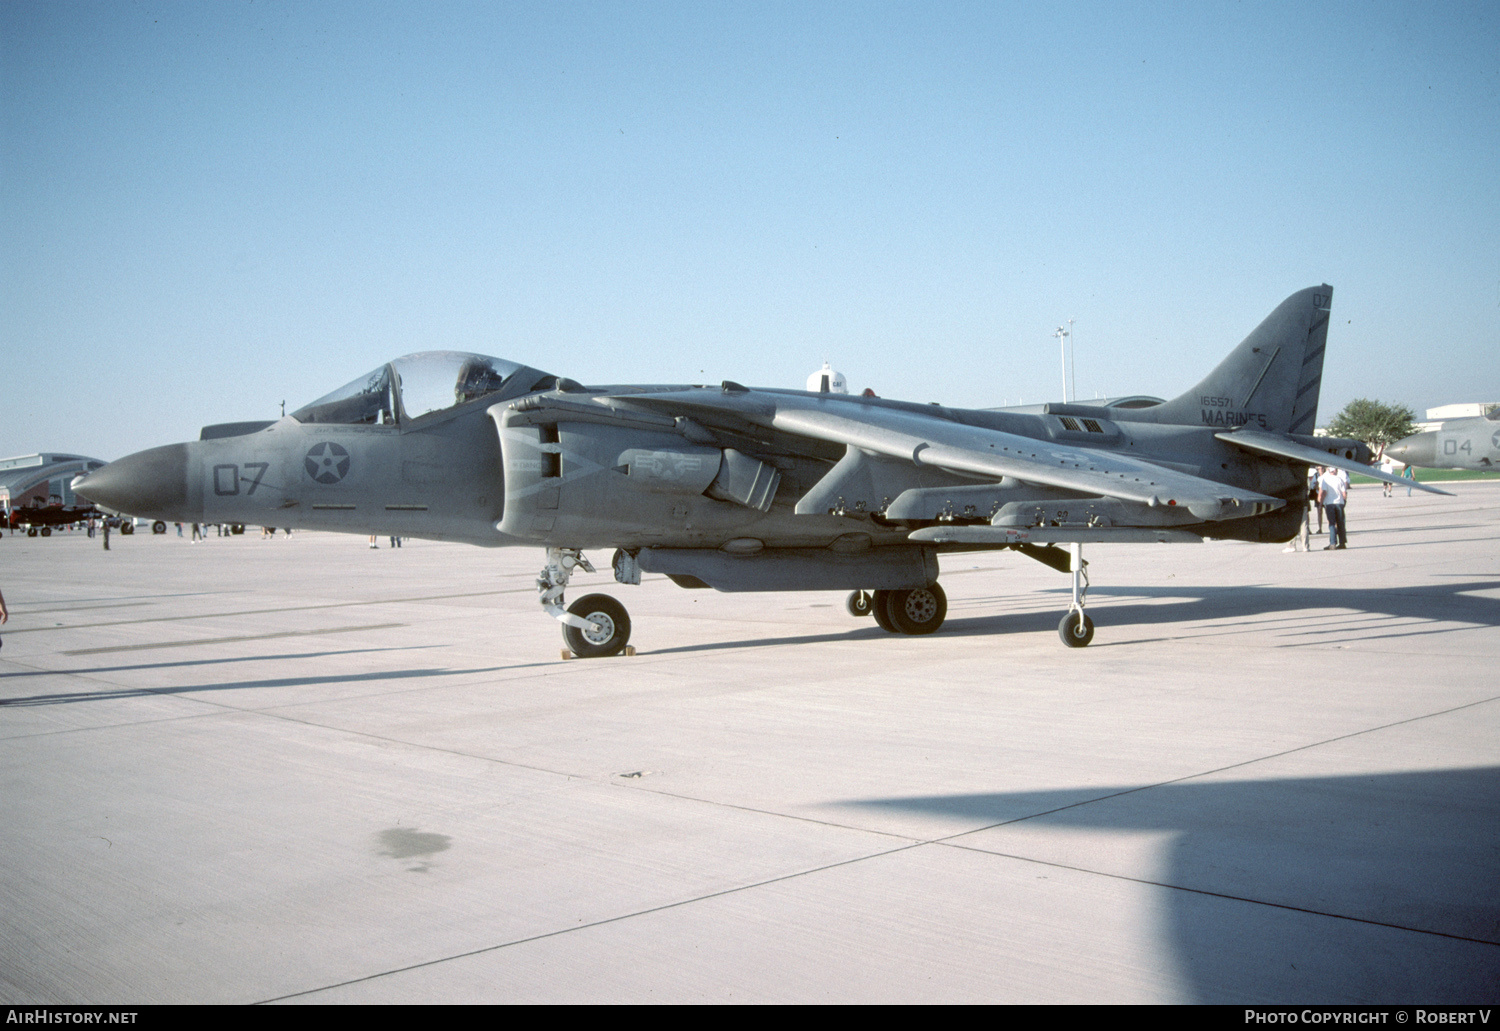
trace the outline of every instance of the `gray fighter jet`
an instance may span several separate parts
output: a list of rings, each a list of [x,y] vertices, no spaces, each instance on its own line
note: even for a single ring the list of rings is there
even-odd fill
[[[1500,467],[1500,406],[1482,416],[1444,421],[1438,429],[1417,433],[1406,437],[1387,448],[1386,455],[1406,465],[1428,468],[1492,471]]]
[[[397,359],[279,420],[206,427],[199,440],[135,453],[76,480],[75,490],[111,509],[163,520],[255,524],[544,548],[547,560],[536,582],[544,610],[561,622],[567,647],[583,658],[623,651],[632,629],[625,608],[611,596],[593,593],[564,608],[564,592],[575,569],[594,571],[584,551],[612,548],[615,580],[637,585],[643,572],[664,574],[681,587],[738,591],[849,590],[849,610],[899,634],[937,631],[947,613],[938,562],[947,553],[1009,549],[1073,576],[1072,603],[1058,630],[1069,647],[1087,646],[1095,629],[1085,610],[1084,544],[1110,542],[1289,541],[1300,529],[1308,464],[1332,465],[1376,476],[1364,443],[1313,436],[1332,288],[1306,288],[1285,301],[1195,388],[1172,400],[1142,409],[1054,403],[1037,412],[969,410],[836,393],[721,386],[586,386],[525,365],[473,354],[429,351]]]

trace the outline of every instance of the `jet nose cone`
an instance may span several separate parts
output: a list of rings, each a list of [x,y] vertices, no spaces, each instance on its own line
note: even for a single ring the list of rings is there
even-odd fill
[[[76,493],[109,509],[134,516],[164,519],[181,519],[187,517],[188,487],[188,445],[174,444],[132,454],[76,479],[73,486]]]
[[[1430,467],[1435,464],[1437,456],[1436,434],[1430,431],[1411,435],[1387,447],[1385,454],[1402,464],[1423,467]]]

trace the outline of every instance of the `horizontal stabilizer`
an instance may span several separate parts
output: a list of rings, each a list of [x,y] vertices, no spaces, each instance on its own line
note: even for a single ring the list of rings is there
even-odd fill
[[[1404,485],[1440,495],[1453,496],[1451,493],[1414,480],[1382,472],[1377,468],[1324,451],[1296,443],[1274,434],[1257,431],[1242,430],[1215,434],[1217,439],[1254,453],[1276,456],[1311,465],[1331,466],[1393,484]]]

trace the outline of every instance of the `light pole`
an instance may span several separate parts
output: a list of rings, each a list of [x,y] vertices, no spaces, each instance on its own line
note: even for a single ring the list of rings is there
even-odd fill
[[[1063,392],[1063,400],[1065,404],[1068,400],[1068,374],[1067,351],[1067,338],[1070,334],[1069,330],[1059,326],[1053,335],[1060,340],[1060,353],[1062,368]]]
[[[1068,323],[1069,334],[1072,338],[1069,350],[1069,381],[1071,398],[1077,398],[1075,369],[1076,357],[1076,336],[1074,336],[1074,318],[1069,318]]]

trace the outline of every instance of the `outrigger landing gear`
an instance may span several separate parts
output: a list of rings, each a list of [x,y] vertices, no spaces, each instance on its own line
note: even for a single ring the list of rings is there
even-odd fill
[[[1082,556],[1082,543],[1073,543],[1071,547],[1072,599],[1070,608],[1059,624],[1058,631],[1064,644],[1073,648],[1085,647],[1091,642],[1094,632],[1094,624],[1084,611],[1088,586],[1087,565]]]
[[[564,593],[574,567],[593,573],[594,568],[577,548],[548,548],[546,565],[536,580],[540,603],[548,614],[563,624],[563,635],[570,654],[582,658],[608,657],[626,650],[631,630],[630,620],[624,606],[608,595],[594,594],[586,596],[567,608],[563,609]]]

